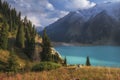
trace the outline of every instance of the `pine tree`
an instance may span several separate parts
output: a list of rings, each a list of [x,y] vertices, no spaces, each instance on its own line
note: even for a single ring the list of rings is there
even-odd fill
[[[0,28],[0,48],[3,49],[7,49],[8,45],[8,26],[6,22],[5,21],[2,25],[1,27],[0,25],[1,30]]]
[[[12,72],[10,71],[17,72],[18,68],[18,64],[19,65],[17,61],[16,57],[14,53],[14,49],[12,47],[11,53],[9,55],[8,62],[7,60],[8,64],[6,69],[8,69],[8,71],[9,71]]]
[[[30,35],[28,28],[25,28],[25,35],[26,39],[25,43],[25,47],[24,51],[29,58],[31,58],[31,50],[30,52],[31,48],[30,50],[31,45],[30,47],[31,38]]]
[[[35,39],[34,35],[31,39],[30,46],[31,56],[33,57],[31,57],[33,61],[33,59],[35,48]]]
[[[12,32],[14,31],[15,32],[18,26],[16,25],[19,25],[20,22],[22,22],[21,19],[21,13],[18,13],[15,8],[11,8],[11,6],[6,2],[8,1],[2,1],[0,0],[0,16],[1,14],[4,18],[2,19],[6,20],[6,21],[9,26],[9,31]],[[16,26],[17,26],[17,27],[16,28]]]
[[[51,48],[51,44],[49,39],[46,33],[46,32],[45,28],[43,33],[42,40],[43,38],[42,46],[42,50],[41,57],[42,61],[52,61]]]
[[[26,39],[25,44],[25,50],[24,50],[27,55],[30,59],[34,59],[33,58],[35,47],[35,35],[33,30],[31,34],[30,31],[27,25],[25,28],[25,35]]]
[[[17,24],[20,25],[21,19],[21,12],[19,12],[17,18]]]
[[[33,36],[29,41],[28,39],[28,43],[26,39],[25,52],[30,59],[33,60],[33,57],[35,49],[35,38]]]
[[[16,46],[20,48],[24,48],[25,46],[25,37],[24,28],[22,24],[22,22],[19,26],[16,37]]]
[[[10,23],[9,31],[12,32],[12,21],[11,12],[10,14],[10,18],[9,25]]]
[[[35,25],[34,24],[32,29],[33,31],[32,30],[34,36],[35,35],[37,34],[35,27]]]
[[[67,65],[67,59],[65,55],[64,64],[66,67]]]
[[[89,58],[89,56],[87,56],[86,61],[86,66],[91,66]]]

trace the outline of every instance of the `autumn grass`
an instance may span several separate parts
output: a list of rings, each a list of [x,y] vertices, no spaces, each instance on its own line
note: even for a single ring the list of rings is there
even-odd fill
[[[9,57],[10,52],[9,51],[0,49],[0,61],[4,62],[5,63],[6,63]],[[20,66],[24,66],[25,64],[25,60],[19,57],[18,54],[19,53],[15,54],[15,56],[17,60],[18,63],[22,65]],[[21,54],[22,54],[22,53],[21,52]],[[23,56],[24,56],[24,55],[23,54]],[[26,59],[27,59],[27,58],[26,57]]]
[[[10,75],[6,73],[0,73],[0,80],[78,80],[76,79],[81,80],[120,80],[120,69],[118,68],[114,68],[98,67],[84,67],[76,69],[75,67],[64,67],[54,70],[49,71],[35,72],[19,73],[18,73],[15,75]]]
[[[1,50],[0,48],[0,59],[1,61],[6,62],[8,57],[9,57],[9,52],[4,50]]]

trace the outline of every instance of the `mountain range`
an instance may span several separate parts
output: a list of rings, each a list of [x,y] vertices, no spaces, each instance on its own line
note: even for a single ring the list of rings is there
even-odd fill
[[[53,42],[61,42],[74,43],[91,44],[120,44],[120,2],[106,2],[108,3],[104,3],[98,4],[95,6],[91,8],[87,9],[80,10],[69,12],[69,14],[60,19],[46,27],[47,33],[50,38]]]

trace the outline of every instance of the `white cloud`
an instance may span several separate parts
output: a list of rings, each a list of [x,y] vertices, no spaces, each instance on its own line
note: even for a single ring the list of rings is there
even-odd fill
[[[55,10],[52,4],[48,3],[47,2],[46,7],[47,9],[51,10]]]
[[[59,13],[60,17],[63,17],[69,13],[68,11],[59,11],[60,15]]]
[[[41,26],[44,27],[48,26],[48,24],[51,24],[59,19],[60,18],[55,17],[57,18],[47,18],[41,17],[42,23],[47,25]]]
[[[57,7],[50,2],[51,1],[45,0],[5,0],[7,1],[13,6],[11,7],[15,7],[17,9],[15,10],[21,11],[22,15],[23,16],[27,16],[32,22],[34,24],[37,26],[47,26],[60,18],[63,17],[68,14],[71,9],[74,10],[85,8],[87,8],[91,7],[95,5],[96,4],[87,0],[61,0],[59,0],[61,1],[55,0],[59,2],[64,1],[62,2],[66,1],[62,5],[58,7],[63,7],[63,9],[61,10],[57,8],[55,8]],[[70,10],[65,10],[66,8]]]
[[[66,5],[65,7],[68,9],[76,10],[77,9],[86,9],[92,7],[96,5],[96,3],[92,2],[91,2],[88,0],[69,0],[69,1]]]
[[[105,1],[108,2],[120,2],[120,0],[105,0],[104,3]]]
[[[85,9],[90,8],[96,5],[96,3],[89,0],[48,0],[49,2],[53,4],[53,6],[56,6],[54,7],[60,10],[72,11],[70,10],[74,11],[80,9]]]
[[[120,2],[120,0],[106,0],[104,1],[103,2],[103,3],[107,3],[116,2]]]
[[[31,22],[32,21],[33,24],[37,26],[42,26],[39,19],[35,16],[28,16],[28,18]]]

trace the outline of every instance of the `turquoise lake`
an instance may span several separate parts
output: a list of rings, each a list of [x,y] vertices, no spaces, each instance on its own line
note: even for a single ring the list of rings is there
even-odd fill
[[[86,57],[89,56],[91,64],[91,65],[96,66],[101,66],[116,67],[120,67],[120,47],[116,46],[83,46],[85,47],[81,46],[56,46],[55,49],[61,54],[64,59],[65,55],[67,59],[67,63],[70,64],[85,64],[86,62]]]

